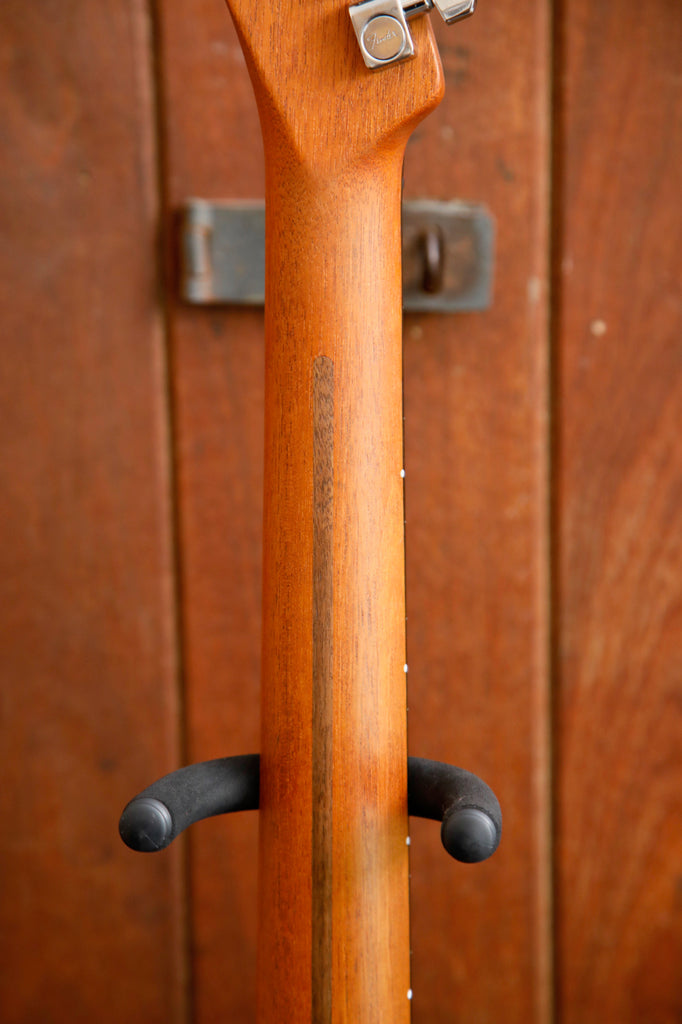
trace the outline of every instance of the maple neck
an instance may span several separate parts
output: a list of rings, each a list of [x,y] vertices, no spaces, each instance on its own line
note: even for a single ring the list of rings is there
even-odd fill
[[[269,163],[267,192],[266,299],[266,449],[260,843],[259,1022],[408,1021],[409,973],[403,519],[400,213],[401,152],[395,151],[390,160],[370,163],[344,178],[322,183],[286,161]]]
[[[420,58],[376,75],[363,66],[345,0],[281,0],[275,32],[272,7],[247,0],[228,0],[249,65],[263,128],[266,169],[266,407],[259,883],[258,1023],[408,1024],[409,961],[401,330],[401,177],[404,148],[412,128],[437,104],[442,93],[442,74],[431,31],[425,19],[414,30]]]

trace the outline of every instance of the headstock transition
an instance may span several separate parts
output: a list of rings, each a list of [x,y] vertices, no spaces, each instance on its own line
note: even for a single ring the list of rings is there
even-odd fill
[[[347,0],[226,0],[245,52],[259,107],[265,141],[267,161],[269,142],[288,148],[291,157],[307,167],[313,174],[342,171],[384,148],[388,151],[402,148],[415,125],[439,103],[444,88],[440,61],[428,19],[419,17],[413,27],[415,58],[392,66],[386,73],[377,74],[366,67],[353,30]]]

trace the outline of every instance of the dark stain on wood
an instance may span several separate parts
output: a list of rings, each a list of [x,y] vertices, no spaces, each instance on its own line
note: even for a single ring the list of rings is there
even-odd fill
[[[319,357],[314,361],[313,380],[313,729],[313,811],[312,891],[313,895],[312,930],[312,1020],[318,1024],[331,1022],[332,996],[332,866],[333,846],[332,813],[333,699],[333,455],[334,433],[334,364],[328,357]]]

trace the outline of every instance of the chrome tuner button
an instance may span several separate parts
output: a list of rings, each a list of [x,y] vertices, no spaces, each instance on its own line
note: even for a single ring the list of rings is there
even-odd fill
[[[366,0],[350,7],[349,12],[364,61],[369,68],[377,69],[413,56],[415,50],[400,0]]]
[[[406,42],[406,35],[405,30],[399,20],[389,15],[378,15],[367,22],[362,32],[361,43],[363,50],[377,62],[392,62],[403,52]]]
[[[470,16],[474,13],[476,5],[476,0],[432,0],[435,6],[446,23],[450,24],[464,19]]]
[[[365,64],[370,68],[377,69],[413,57],[415,50],[407,20],[425,13],[435,7],[447,23],[453,23],[469,16],[474,12],[476,0],[364,0],[349,7],[349,13]]]

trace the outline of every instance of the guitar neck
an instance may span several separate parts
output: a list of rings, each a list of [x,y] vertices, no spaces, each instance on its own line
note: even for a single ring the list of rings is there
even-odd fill
[[[315,1024],[405,1024],[409,1019],[409,959],[401,324],[401,174],[405,144],[413,128],[439,102],[443,87],[440,63],[427,18],[414,27],[418,58],[377,74],[363,65],[345,0],[282,0],[278,8],[245,0],[228,0],[250,69],[263,129],[266,169],[266,408],[259,905],[259,1024],[311,1021]]]
[[[266,434],[260,854],[260,1021],[329,1021],[333,1020],[398,1022],[409,1019],[409,975],[403,521],[400,210],[401,145],[338,179],[319,179],[292,163],[291,154],[271,153],[267,174],[266,319]]]

